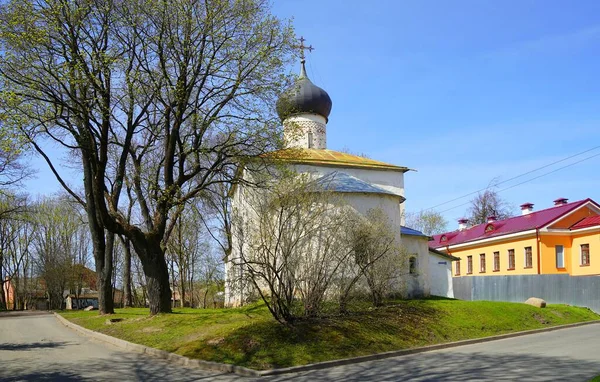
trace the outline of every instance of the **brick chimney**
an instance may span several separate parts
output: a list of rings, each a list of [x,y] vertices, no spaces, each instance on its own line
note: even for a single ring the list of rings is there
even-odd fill
[[[555,206],[559,206],[567,204],[568,200],[567,198],[559,198],[553,201]]]
[[[520,206],[522,213],[522,215],[526,215],[531,213],[533,210],[534,205],[535,204],[527,202],[529,203],[525,203]]]
[[[459,231],[462,231],[466,229],[467,227],[468,219],[464,218],[462,218],[458,220],[458,227]]]

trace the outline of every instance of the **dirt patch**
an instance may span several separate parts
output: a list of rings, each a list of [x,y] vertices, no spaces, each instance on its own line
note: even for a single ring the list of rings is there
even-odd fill
[[[207,344],[210,345],[218,345],[224,342],[225,339],[222,337],[217,337],[219,338],[214,338],[207,341]]]
[[[130,322],[134,322],[145,321],[152,320],[155,316],[151,315],[153,316],[146,316],[135,318],[129,320]]]
[[[551,322],[547,320],[542,316],[536,313],[536,314],[533,315],[533,318],[537,320],[540,323],[545,325],[550,323]]]
[[[154,333],[163,331],[163,329],[162,328],[152,327],[146,327],[141,330],[141,331],[145,333]]]
[[[556,316],[560,318],[564,318],[564,316],[561,312],[553,310],[552,309],[552,313]]]

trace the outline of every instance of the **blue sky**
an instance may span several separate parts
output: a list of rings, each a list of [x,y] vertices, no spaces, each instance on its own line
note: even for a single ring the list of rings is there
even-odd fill
[[[416,211],[431,207],[485,187],[494,179],[501,181],[600,145],[600,1],[428,1],[280,0],[274,2],[273,12],[281,18],[292,18],[298,36],[304,36],[316,49],[306,57],[309,78],[330,93],[334,105],[328,124],[328,148],[338,150],[345,148],[384,161],[417,169],[405,175],[407,211]],[[502,185],[501,189],[554,170],[552,174],[502,192],[501,196],[514,206],[514,213],[523,202],[533,202],[536,210],[549,207],[555,198],[564,197],[574,200],[590,197],[600,201],[600,155],[562,170],[558,168],[600,153],[600,148]],[[60,188],[45,169],[26,185],[32,194],[53,192]],[[449,228],[454,228],[456,219],[464,215],[467,206],[452,207],[468,202],[468,197],[436,208],[450,221]]]
[[[405,176],[407,211],[426,209],[485,187],[494,179],[502,181],[600,145],[600,1],[395,1],[287,0],[275,2],[274,12],[281,17],[293,17],[297,34],[305,37],[316,49],[307,56],[308,73],[313,82],[327,90],[334,103],[328,126],[328,148],[363,152],[373,158],[416,169]],[[519,204],[531,201],[539,209],[550,207],[555,198],[564,197],[574,200],[590,197],[600,201],[600,155],[562,170],[558,168],[600,153],[600,148],[498,186],[500,190],[551,171],[557,172],[499,193],[519,212]],[[449,228],[454,228],[457,219],[465,214],[467,206],[449,209],[470,201],[465,198],[436,208],[449,220]]]

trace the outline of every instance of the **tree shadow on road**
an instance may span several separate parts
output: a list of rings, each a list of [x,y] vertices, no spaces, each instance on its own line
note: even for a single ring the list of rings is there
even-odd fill
[[[0,343],[0,351],[4,350],[5,351],[24,351],[44,349],[50,349],[63,347],[72,344],[69,342],[56,342],[50,341],[48,342],[24,343],[3,343],[5,344]]]
[[[53,312],[45,311],[25,310],[23,311],[0,311],[0,319],[5,318],[26,317],[34,317],[44,315],[51,315],[52,313]]]
[[[12,382],[13,381],[60,381],[68,382],[77,381],[82,381],[83,379],[73,373],[69,372],[63,372],[59,371],[47,372],[40,371],[38,372],[33,372],[12,377],[5,379],[0,379],[0,381]]]
[[[464,353],[440,353],[434,352],[348,365],[336,368],[325,369],[296,374],[275,376],[268,379],[272,381],[309,381],[313,382],[324,381],[401,381],[405,380],[432,381],[466,381],[470,380],[491,381],[586,381],[600,373],[600,363],[584,360],[579,360],[560,357],[542,357],[533,355],[513,354],[505,354],[483,355]]]
[[[196,368],[190,368],[169,363],[163,360],[146,355],[116,351],[109,356],[81,359],[74,356],[72,362],[61,357],[57,360],[50,357],[44,357],[44,359],[32,360],[26,357],[4,364],[0,368],[0,382],[17,381],[139,381],[157,382],[172,381],[179,382],[204,381],[239,381],[241,377],[234,374],[203,370]]]

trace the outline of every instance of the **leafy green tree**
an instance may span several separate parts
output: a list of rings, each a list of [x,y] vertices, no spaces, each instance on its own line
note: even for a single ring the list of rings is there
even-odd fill
[[[439,212],[430,210],[423,211],[423,210],[416,213],[406,213],[406,225],[409,227],[420,231],[427,235],[433,235],[446,232],[448,223],[444,217]]]

